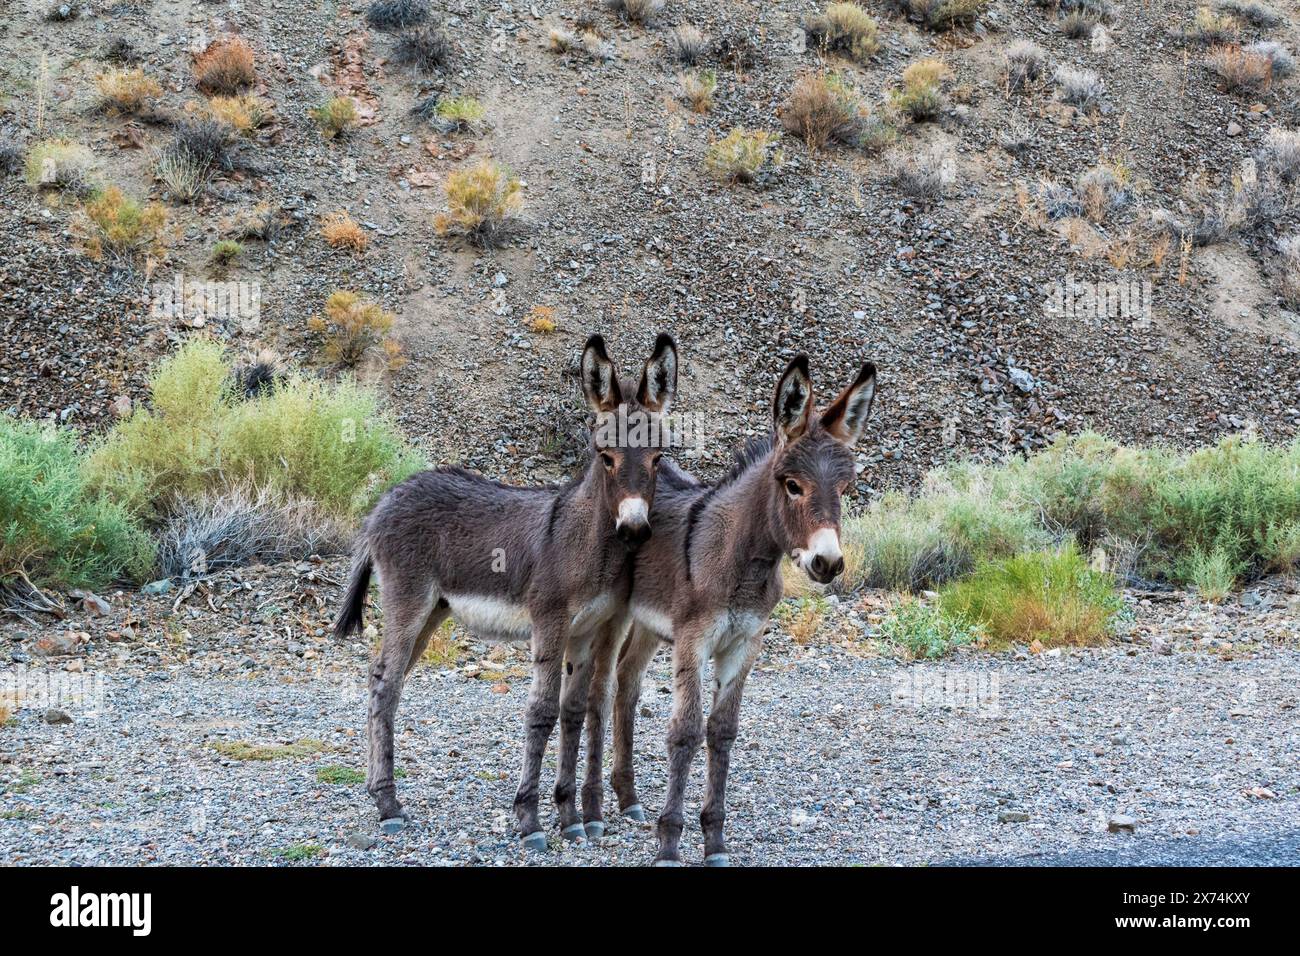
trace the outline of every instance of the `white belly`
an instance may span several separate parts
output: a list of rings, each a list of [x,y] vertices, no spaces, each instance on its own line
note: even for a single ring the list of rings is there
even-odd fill
[[[632,605],[631,612],[634,622],[664,640],[672,640],[672,622],[669,615],[658,609],[645,605]]]
[[[480,637],[502,640],[528,640],[531,634],[531,620],[526,607],[493,596],[464,594],[460,595],[444,594],[454,618],[465,627]]]
[[[597,596],[578,609],[571,619],[571,630],[576,633],[582,633],[590,630],[608,621],[616,609],[619,602],[612,593],[605,593]]]

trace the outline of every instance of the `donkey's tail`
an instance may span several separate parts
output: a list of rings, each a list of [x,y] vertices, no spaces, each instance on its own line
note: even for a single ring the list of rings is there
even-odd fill
[[[363,539],[357,548],[350,578],[342,606],[334,625],[334,637],[340,640],[362,629],[363,613],[371,576],[373,563],[368,543]]]

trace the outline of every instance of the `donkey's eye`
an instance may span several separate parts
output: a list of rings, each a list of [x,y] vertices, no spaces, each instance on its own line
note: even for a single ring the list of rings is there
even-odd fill
[[[803,489],[797,482],[792,479],[787,479],[785,482],[785,488],[788,494],[794,498],[800,497],[803,493]]]
[[[599,458],[606,469],[611,470],[615,469],[615,461],[613,457],[607,453],[601,452]]]

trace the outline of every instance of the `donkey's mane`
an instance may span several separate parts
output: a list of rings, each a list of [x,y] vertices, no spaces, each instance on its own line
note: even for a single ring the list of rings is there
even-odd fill
[[[733,453],[733,463],[726,473],[713,485],[714,489],[720,489],[734,482],[752,467],[764,459],[772,451],[773,445],[772,435],[749,438],[742,447]]]

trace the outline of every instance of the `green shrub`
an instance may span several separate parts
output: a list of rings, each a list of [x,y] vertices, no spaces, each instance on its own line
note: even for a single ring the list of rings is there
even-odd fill
[[[991,646],[1004,646],[1012,642],[1030,643],[1036,640],[1046,647],[1095,644],[1105,641],[1123,605],[1111,575],[1091,569],[1072,543],[1057,550],[1027,553],[996,561],[983,561],[969,578],[946,585],[940,593],[939,608],[945,615],[985,629]]]
[[[779,142],[779,135],[763,130],[750,131],[737,127],[726,136],[711,143],[706,150],[704,162],[705,168],[715,177],[726,182],[752,183],[773,173],[783,164],[783,154],[775,144]]]
[[[137,514],[155,517],[179,496],[189,497],[230,487],[252,485],[284,496],[313,501],[329,516],[353,519],[366,511],[384,489],[424,466],[421,456],[406,444],[394,424],[380,412],[374,394],[347,380],[335,385],[295,373],[254,397],[242,399],[233,390],[234,377],[228,355],[219,343],[195,338],[161,366],[151,382],[152,408],[140,408],[115,426],[91,454],[87,472],[93,483]]]
[[[950,617],[933,605],[926,605],[914,600],[905,600],[881,623],[881,637],[887,642],[903,649],[913,658],[936,659],[947,655],[960,646],[971,644],[983,644],[985,637],[982,625]]]
[[[72,434],[0,415],[0,587],[14,577],[25,576],[36,586],[99,587],[121,577],[142,579],[154,564],[153,542],[123,508],[88,490]]]

